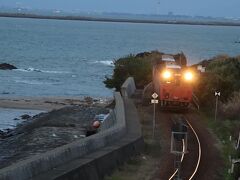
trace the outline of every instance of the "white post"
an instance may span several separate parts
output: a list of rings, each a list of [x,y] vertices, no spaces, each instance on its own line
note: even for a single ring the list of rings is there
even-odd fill
[[[239,131],[239,135],[235,149],[237,150],[239,148],[240,140],[240,133]]]
[[[153,115],[153,139],[155,135],[155,127],[156,121],[155,123],[156,119],[155,121],[156,117],[155,119],[156,113],[156,105],[154,105],[158,103],[157,97],[159,96],[155,93],[152,94],[153,99],[151,100],[151,104],[152,102],[154,106],[153,107],[153,112],[154,110]]]
[[[215,123],[217,119],[217,115],[218,105],[218,96],[216,96],[216,101],[215,114]]]
[[[216,91],[215,90],[216,101],[215,114],[215,123],[217,118],[218,102],[218,96],[219,98],[221,93]]]
[[[156,110],[155,103],[153,103],[154,107],[153,118],[153,139],[155,136],[155,122],[156,124],[155,120],[156,122],[155,118],[156,114],[155,116],[156,111],[155,108]]]

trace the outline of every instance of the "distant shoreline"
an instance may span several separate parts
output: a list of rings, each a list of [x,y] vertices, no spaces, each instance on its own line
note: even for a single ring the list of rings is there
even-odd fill
[[[45,19],[64,20],[70,20],[87,21],[106,22],[128,23],[136,23],[155,24],[167,24],[186,25],[197,25],[216,26],[240,26],[240,22],[236,23],[232,22],[215,22],[205,21],[207,22],[199,21],[191,21],[175,20],[177,21],[169,20],[144,20],[136,19],[110,18],[91,17],[83,16],[51,16],[31,14],[19,13],[0,13],[0,17],[18,18],[22,18],[41,19]]]

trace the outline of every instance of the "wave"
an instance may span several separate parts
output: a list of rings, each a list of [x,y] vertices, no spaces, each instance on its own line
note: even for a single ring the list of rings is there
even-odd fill
[[[15,69],[15,71],[28,72],[35,72],[46,73],[61,74],[66,74],[71,72],[63,71],[56,71],[42,70],[30,67],[26,69]]]
[[[109,60],[105,60],[107,61],[96,61],[93,63],[98,63],[109,66],[114,66],[114,62]]]
[[[35,80],[25,80],[21,79],[23,80],[18,79],[20,80],[15,80],[16,83],[20,83],[34,85],[50,85],[53,83],[42,82]]]
[[[67,74],[71,72],[66,71],[51,71],[43,70],[40,72],[47,73],[60,74]]]
[[[29,68],[27,69],[15,69],[14,71],[28,72],[43,72],[41,70],[33,68]]]

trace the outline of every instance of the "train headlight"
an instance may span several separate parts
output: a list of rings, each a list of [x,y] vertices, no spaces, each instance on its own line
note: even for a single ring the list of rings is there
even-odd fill
[[[192,81],[193,79],[193,73],[191,72],[185,72],[184,77],[185,80],[188,81]]]
[[[170,71],[167,70],[163,72],[162,76],[164,79],[168,79],[171,78],[172,75]]]

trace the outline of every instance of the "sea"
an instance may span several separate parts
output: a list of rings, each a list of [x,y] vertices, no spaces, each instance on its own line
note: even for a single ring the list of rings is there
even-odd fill
[[[190,64],[196,63],[201,60],[221,54],[227,54],[234,56],[240,54],[240,44],[233,43],[240,38],[240,27],[177,25],[148,24],[96,22],[57,20],[25,19],[16,18],[0,18],[0,63],[6,62],[14,65],[20,69],[9,71],[0,71],[0,96],[70,96],[84,97],[82,96],[105,97],[112,96],[112,90],[105,88],[103,81],[106,76],[110,76],[113,72],[113,61],[119,58],[130,54],[134,54],[145,51],[157,50],[167,53],[171,53],[184,52],[187,56]]]
[[[5,131],[10,129],[14,129],[18,124],[26,122],[28,120],[23,120],[21,117],[21,116],[26,114],[30,116],[33,116],[40,113],[44,112],[45,111],[36,110],[18,109],[4,108],[0,108],[0,130],[4,130]]]
[[[111,76],[113,72],[113,62],[117,59],[131,54],[135,54],[146,51],[156,50],[167,53],[173,53],[184,52],[187,56],[189,64],[193,64],[220,54],[227,54],[231,56],[240,55],[240,44],[234,42],[240,40],[240,27],[184,25],[144,24],[130,23],[96,22],[61,20],[27,19],[17,18],[6,18],[0,17],[0,63],[9,63],[17,67],[18,70],[0,71],[0,98],[17,96],[18,97],[54,96],[63,97],[82,97],[86,96],[97,97],[112,97],[113,89],[107,89],[103,82],[106,76]]]

